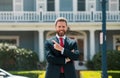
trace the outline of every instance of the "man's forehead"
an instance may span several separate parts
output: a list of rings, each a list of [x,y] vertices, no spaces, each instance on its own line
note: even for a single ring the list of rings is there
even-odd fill
[[[62,23],[62,21],[66,23],[67,26],[67,19],[63,17],[60,17],[55,20],[55,25],[59,22],[61,21]]]

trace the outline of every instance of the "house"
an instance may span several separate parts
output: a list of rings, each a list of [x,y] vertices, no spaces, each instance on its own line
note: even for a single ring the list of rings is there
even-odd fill
[[[17,46],[30,49],[38,53],[40,62],[45,60],[44,43],[44,41],[55,34],[54,22],[57,17],[63,17],[67,18],[70,29],[70,31],[68,34],[68,36],[74,39],[78,42],[79,49],[81,53],[81,57],[80,60],[75,63],[78,70],[79,69],[86,69],[84,65],[86,61],[91,60],[95,53],[100,51],[101,49],[101,45],[100,43],[101,39],[100,32],[101,34],[102,24],[102,12],[101,1],[103,0],[0,0],[0,42],[8,42],[14,44],[18,45]],[[106,22],[107,33],[106,38],[107,46],[107,50],[120,50],[120,0],[106,0],[106,9],[107,9],[106,14],[106,18],[107,24]],[[83,63],[81,64],[83,65],[78,65],[79,62]]]

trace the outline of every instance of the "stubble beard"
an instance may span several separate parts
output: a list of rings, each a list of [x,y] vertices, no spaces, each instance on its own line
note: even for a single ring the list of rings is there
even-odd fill
[[[66,32],[64,31],[58,31],[57,33],[60,37],[64,36]]]

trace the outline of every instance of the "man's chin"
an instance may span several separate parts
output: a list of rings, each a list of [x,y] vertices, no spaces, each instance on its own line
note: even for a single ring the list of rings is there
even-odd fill
[[[64,36],[66,34],[57,34],[60,36]]]
[[[64,36],[65,34],[65,32],[58,32],[59,37],[60,36]]]

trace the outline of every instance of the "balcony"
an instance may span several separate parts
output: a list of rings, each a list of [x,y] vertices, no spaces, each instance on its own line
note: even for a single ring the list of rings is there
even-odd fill
[[[30,22],[41,23],[42,21],[42,23],[46,22],[44,23],[49,22],[54,22],[57,17],[62,16],[60,17],[65,17],[67,18],[69,22],[74,22],[72,23],[77,22],[101,22],[102,18],[102,13],[101,11],[89,12],[91,11],[87,12],[86,11],[80,12],[58,12],[60,13],[54,12],[12,12],[8,11],[10,12],[0,12],[0,23],[7,22],[23,22],[21,23],[26,22]],[[106,21],[109,22],[120,22],[120,12],[118,11],[114,12],[108,11],[106,13]]]

